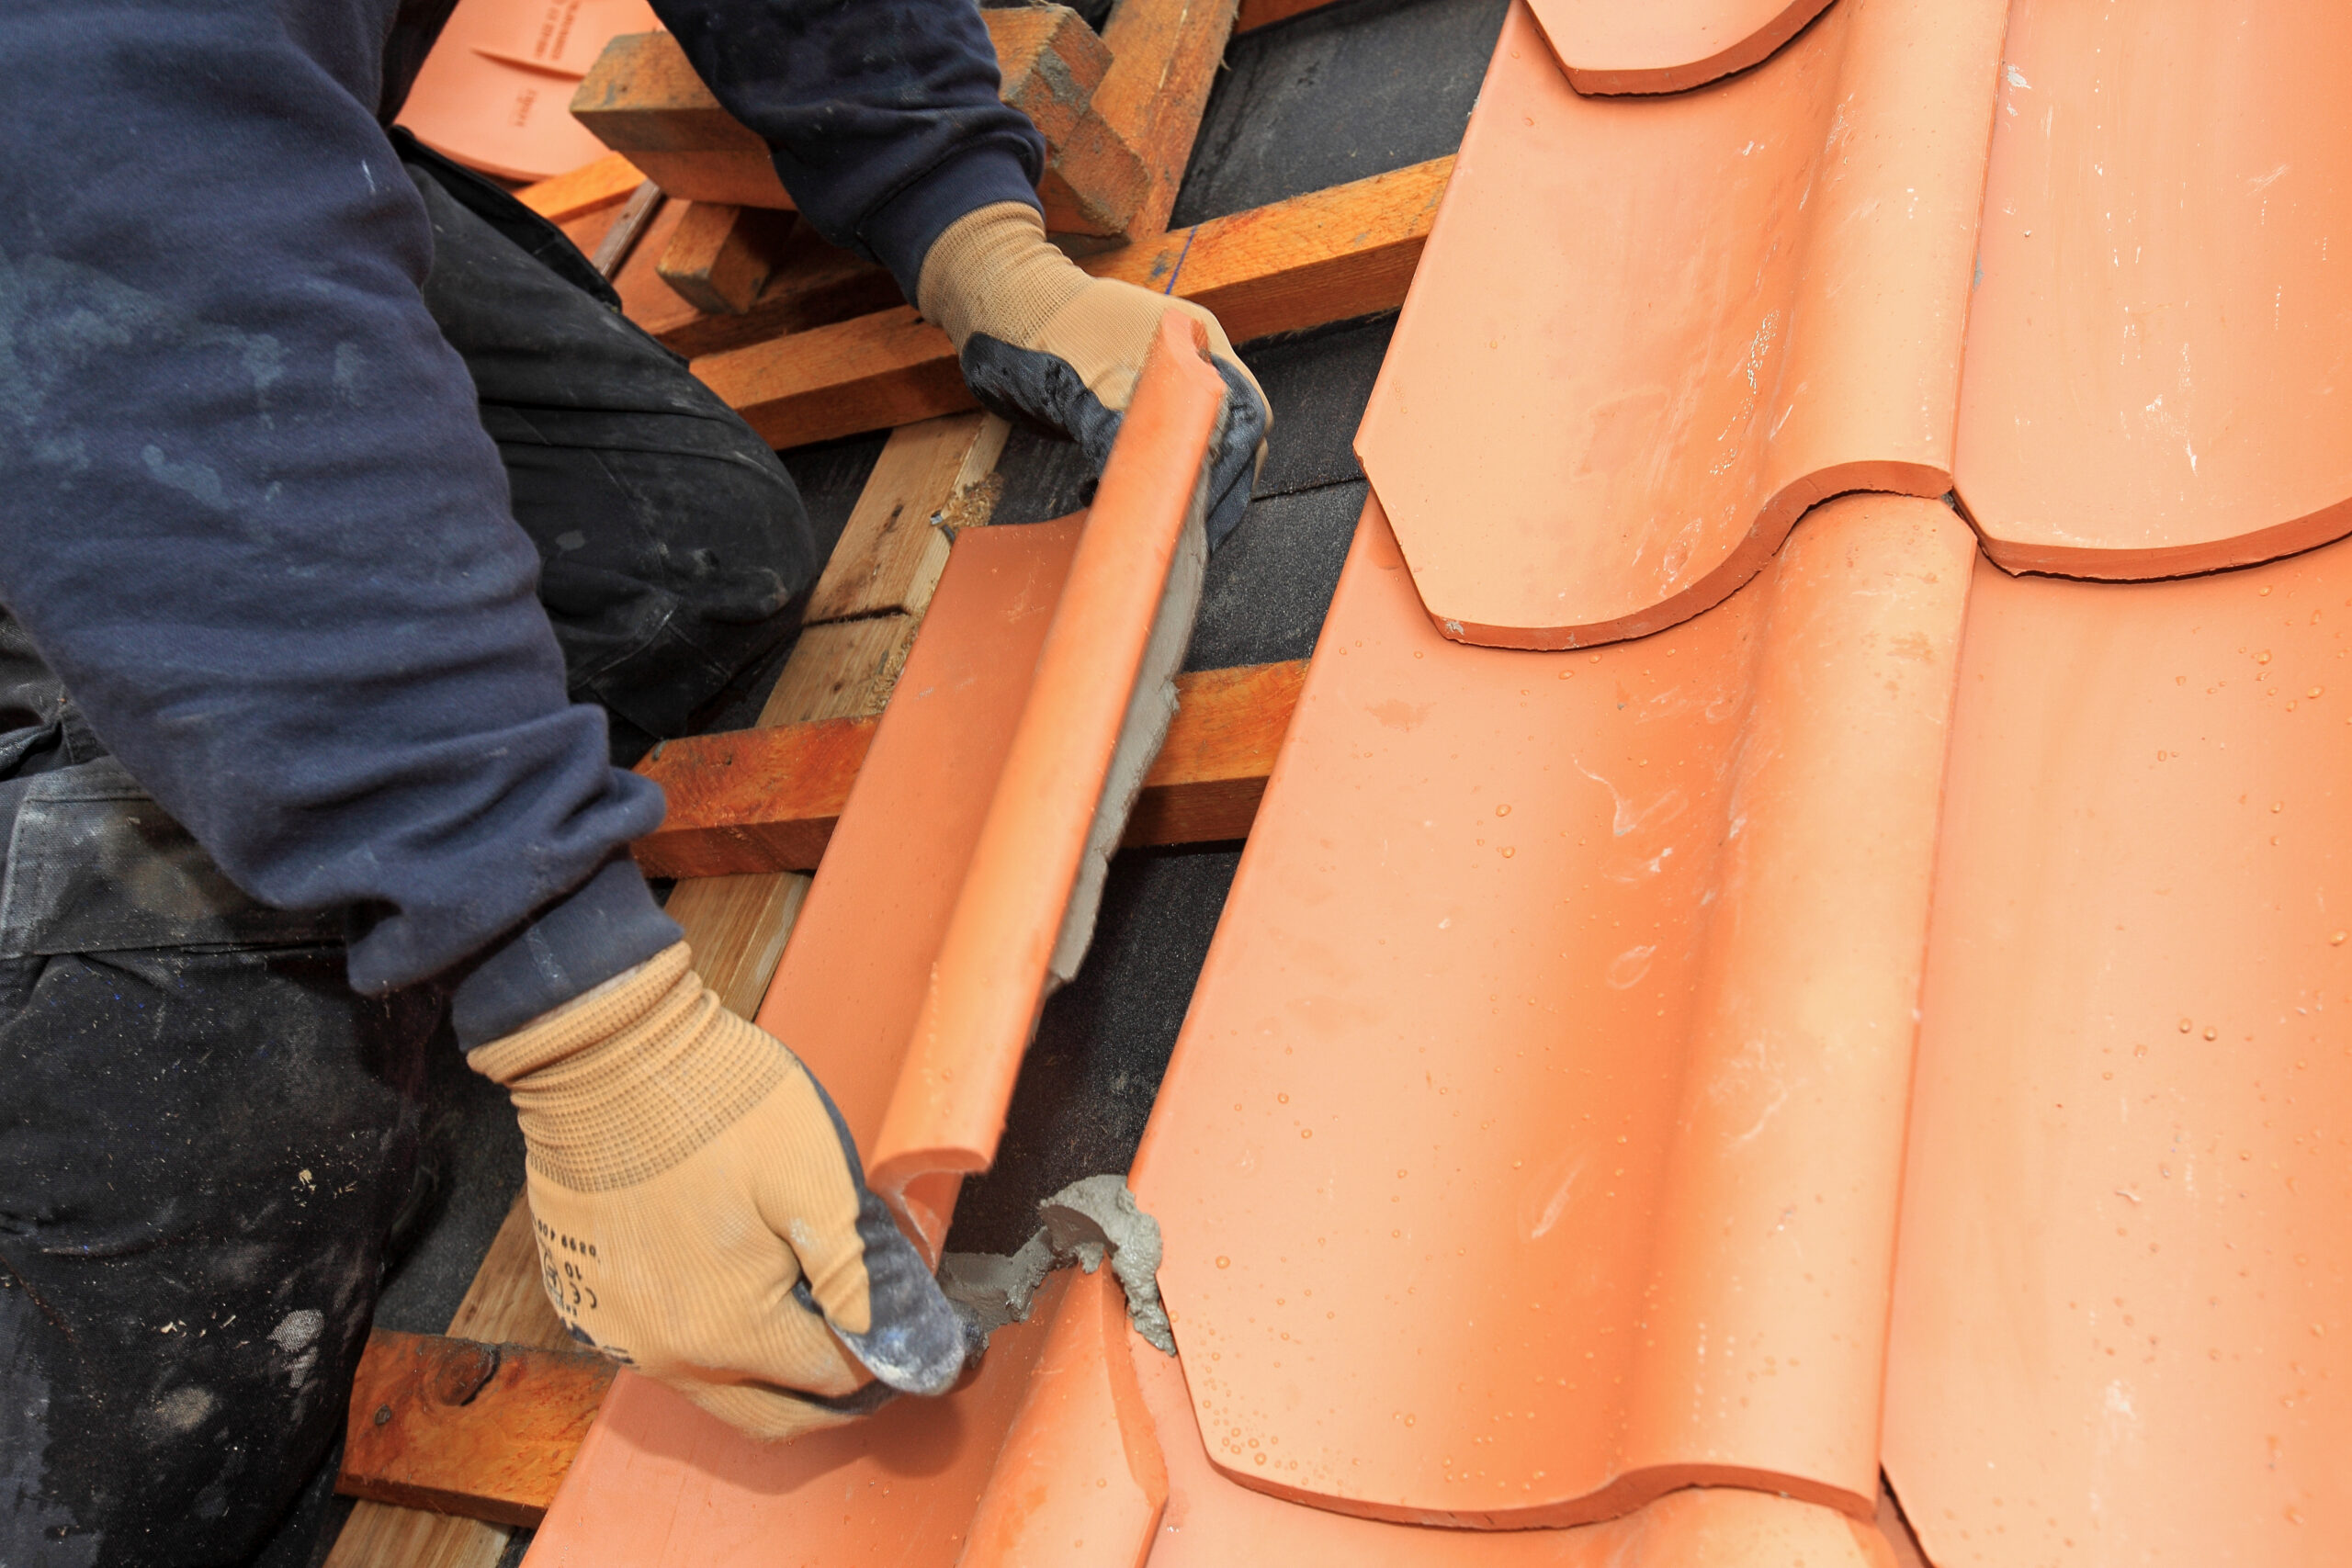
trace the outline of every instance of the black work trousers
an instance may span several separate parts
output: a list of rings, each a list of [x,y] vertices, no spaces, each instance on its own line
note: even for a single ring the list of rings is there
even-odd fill
[[[0,1567],[235,1564],[266,1536],[337,1436],[393,1234],[416,1187],[428,1050],[454,1049],[435,986],[368,1001],[345,984],[341,912],[288,915],[244,898],[105,751],[21,630],[0,617],[0,819],[11,822],[0,896]],[[671,355],[620,317],[610,289],[561,235],[489,183],[403,142],[436,233],[426,303],[475,378],[483,421],[505,457],[516,516],[542,557],[541,595],[564,652],[573,695],[607,708],[620,761],[669,734],[789,632],[820,562],[798,495],[775,456]]]

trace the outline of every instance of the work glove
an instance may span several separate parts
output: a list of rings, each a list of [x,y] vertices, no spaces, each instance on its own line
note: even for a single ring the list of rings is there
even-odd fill
[[[946,228],[925,255],[918,285],[919,309],[955,343],[967,386],[984,406],[1006,419],[1076,440],[1098,472],[1106,460],[1159,322],[1168,310],[1179,311],[1200,322],[1206,332],[1214,362],[1228,386],[1227,415],[1208,459],[1206,542],[1213,550],[1239,524],[1264,455],[1271,412],[1261,390],[1211,312],[1191,302],[1118,281],[1091,278],[1046,241],[1040,213],[1023,203],[1007,202],[978,209]]]
[[[574,1337],[665,1382],[754,1438],[777,1439],[850,1420],[900,1391],[936,1395],[955,1384],[966,1357],[966,1326],[865,1180],[848,1132],[825,1092],[791,1053],[762,1030],[722,1009],[682,942],[508,1035],[469,1052],[469,1066],[509,1089],[527,1148],[527,1188],[548,1296]]]

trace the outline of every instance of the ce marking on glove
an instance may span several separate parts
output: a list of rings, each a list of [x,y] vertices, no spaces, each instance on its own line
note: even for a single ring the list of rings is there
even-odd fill
[[[542,1260],[545,1287],[550,1299],[569,1316],[583,1309],[594,1313],[600,1303],[594,1287],[588,1283],[581,1259],[594,1259],[599,1256],[594,1244],[579,1241],[534,1219]],[[558,1257],[559,1252],[571,1254],[571,1258]]]

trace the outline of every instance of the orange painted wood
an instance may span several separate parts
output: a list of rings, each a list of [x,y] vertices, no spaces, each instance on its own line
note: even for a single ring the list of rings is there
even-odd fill
[[[2242,571],[2164,583],[2095,585],[1977,570],[1953,728],[1889,1351],[1885,1466],[1937,1568],[2018,1568],[2039,1562],[2333,1563],[2352,1524],[2352,542]]]
[[[1150,189],[1150,173],[1124,126],[1106,121],[1091,102],[1113,64],[1111,50],[1076,13],[1064,6],[1032,5],[986,13],[1000,58],[1002,99],[1025,113],[1047,142],[1047,164],[1037,189],[1049,231],[1072,235],[1117,236],[1157,230],[1165,214],[1143,215]]]
[[[1028,1392],[972,1514],[971,1534],[958,1568],[1042,1568],[1063,1562],[1073,1568],[1140,1568],[1151,1551],[1169,1494],[1168,1472],[1136,1378],[1136,1357],[1164,1358],[1130,1328],[1125,1296],[1107,1268],[1071,1278],[1028,1382]]]
[[[1376,503],[1366,512],[1130,1179],[1166,1240],[1160,1277],[1210,1461],[1237,1482],[1320,1506],[1408,1522],[1511,1529],[1613,1517],[1681,1485],[1753,1485],[1871,1517],[1877,1484],[1879,1387],[1944,745],[1974,539],[1947,507],[1908,498],[1848,497],[1808,517],[1764,575],[1709,614],[1661,636],[1596,651],[1544,655],[1464,647],[1430,626]]]
[[[1232,29],[1235,35],[1244,34],[1330,5],[1335,0],[1241,0]]]
[[[1082,260],[1087,271],[1196,299],[1215,311],[1238,342],[1392,310],[1404,299],[1453,164],[1449,157],[1208,222]],[[904,306],[697,357],[693,369],[769,441],[782,447],[881,428],[974,408],[946,335]]]
[[[2352,397],[2342,385],[2342,321],[2351,295],[2344,235],[2352,230],[2352,13],[2314,0],[2247,8],[2194,0],[2102,10],[2031,0],[2011,7],[1962,387],[1954,483],[1992,558],[2010,570],[2109,579],[2167,577],[2274,558],[2352,533]],[[2192,124],[2168,110],[2173,102],[2199,105]]]
[[[927,989],[880,1127],[865,1152],[869,1182],[910,1223],[933,1257],[939,1253],[961,1178],[990,1164],[1022,1059],[1052,983],[1051,969],[1113,768],[1139,687],[1161,605],[1192,524],[1198,551],[1196,491],[1227,393],[1198,322],[1171,313],[1162,320],[1100,482],[1000,769],[954,907],[927,974]]]
[[[1096,112],[1091,100],[1114,62],[1104,42],[1068,6],[1039,5],[983,12],[998,57],[1004,101],[1027,114],[1048,143],[1047,170],[1039,188],[1050,231],[1075,234],[1117,235],[1157,228],[1166,213],[1144,214],[1151,179],[1146,162],[1117,128]],[[774,209],[792,206],[762,139],[722,109],[668,33],[646,32],[615,39],[582,82],[571,106],[573,116],[607,146],[625,153],[671,196],[698,201]]]
[[[669,806],[662,828],[633,845],[635,856],[650,876],[684,877],[816,869],[873,740],[878,719],[864,716],[701,736],[666,742],[637,768],[662,785]]]
[[[531,185],[515,193],[519,201],[559,226],[607,208],[616,208],[632,195],[643,181],[643,174],[619,153],[606,153],[571,171]]]
[[[1148,772],[1123,840],[1127,846],[1208,842],[1246,838],[1306,676],[1307,661],[1295,660],[1181,674],[1176,680],[1179,705],[1165,741]]]
[[[1857,488],[1937,497],[1949,488],[1961,347],[2005,6],[1996,0],[1845,0],[1760,67],[1695,94],[1589,99],[1572,91],[1523,3],[1507,19],[1447,196],[1356,445],[1432,615],[1452,637],[1498,646],[1558,649],[1644,635],[1705,610],[1760,569],[1802,512],[1828,495]]]
[[[1081,260],[1088,271],[1193,299],[1215,312],[1236,342],[1390,310],[1404,301],[1455,164],[1448,156],[1172,231],[1151,244],[1133,246]]]
[[[1047,1279],[1030,1320],[997,1332],[976,1375],[941,1399],[898,1398],[869,1418],[778,1445],[756,1444],[662,1385],[631,1373],[621,1374],[524,1562],[531,1568],[956,1568],[969,1535],[972,1505],[1029,1390],[1029,1375],[1060,1308],[1067,1273]]]
[[[1658,94],[1686,91],[1763,62],[1824,10],[1831,0],[1648,0],[1629,6],[1619,0],[1531,0],[1531,8],[1574,88],[1584,94]]]
[[[572,117],[600,143],[625,155],[670,196],[689,201],[789,209],[793,203],[776,177],[765,142],[720,107],[695,72],[674,38],[665,32],[644,31],[613,39],[570,98]]]
[[[600,1355],[379,1330],[371,1331],[355,1381],[337,1491],[342,1495],[512,1525],[537,1526],[551,1500],[618,1369]]]
[[[875,736],[877,719],[854,718],[687,738],[664,743],[637,769],[662,785],[669,805],[663,826],[632,846],[636,858],[650,876],[690,877],[817,868]],[[1304,660],[1184,674],[1178,679],[1179,708],[1130,822],[1125,841],[1132,845],[1206,842],[1246,838],[1306,672]]]

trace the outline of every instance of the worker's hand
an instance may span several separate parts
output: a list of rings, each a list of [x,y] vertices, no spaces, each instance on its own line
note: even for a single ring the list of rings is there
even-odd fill
[[[1202,322],[1215,362],[1228,385],[1227,413],[1208,460],[1206,536],[1213,549],[1239,524],[1262,459],[1272,416],[1264,396],[1214,316],[1196,304],[1121,282],[1091,278],[1046,242],[1038,211],[1022,203],[1001,203],[967,214],[945,230],[925,255],[918,289],[921,311],[945,330],[957,349],[966,381],[981,404],[1009,419],[1075,439],[1099,471],[1109,452],[1161,318],[1172,309]]]
[[[528,1151],[527,1183],[547,1292],[575,1337],[662,1381],[753,1438],[778,1438],[849,1420],[899,1391],[938,1394],[955,1383],[965,1359],[964,1326],[917,1253],[865,1184],[849,1134],[823,1090],[792,1055],[768,1034],[724,1010],[695,973],[683,942],[514,1032],[468,1053],[470,1066],[510,1089]]]

